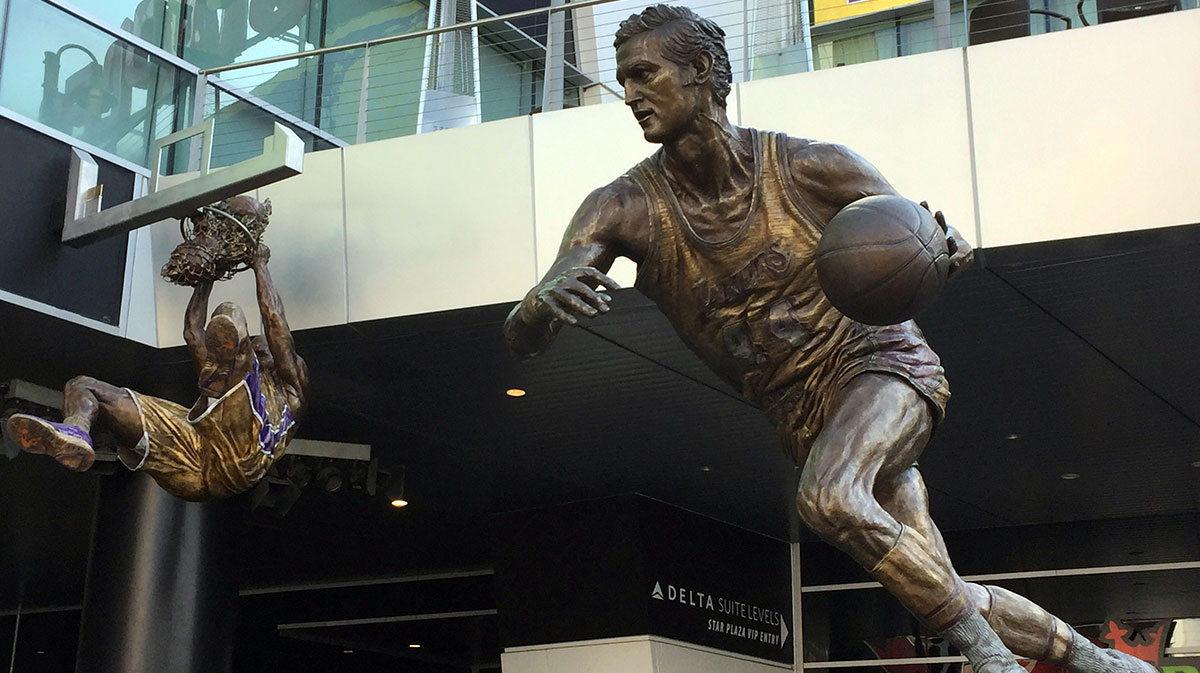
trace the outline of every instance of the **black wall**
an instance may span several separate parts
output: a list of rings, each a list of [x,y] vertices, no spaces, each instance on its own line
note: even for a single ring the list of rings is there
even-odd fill
[[[7,119],[0,119],[0,223],[0,289],[112,325],[117,325],[120,319],[127,241],[125,236],[116,236],[79,249],[69,248],[60,242],[71,147]],[[103,203],[107,208],[131,199],[133,191],[134,173],[98,159],[99,179],[104,186]]]
[[[655,635],[786,663],[792,660],[790,557],[788,544],[656,501],[632,494],[498,516],[496,520],[496,603],[499,610],[502,646],[511,647],[639,635]]]

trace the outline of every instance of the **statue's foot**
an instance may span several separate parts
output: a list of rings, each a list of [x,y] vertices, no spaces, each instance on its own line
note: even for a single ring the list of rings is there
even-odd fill
[[[49,455],[62,465],[74,471],[82,472],[88,470],[93,464],[95,456],[91,438],[87,432],[77,426],[51,422],[32,415],[18,413],[11,416],[8,422],[8,433],[25,452]]]
[[[1152,664],[1129,654],[1110,648],[1104,648],[1100,650],[1102,654],[1113,662],[1113,666],[1110,670],[1114,673],[1158,673],[1158,669]]]

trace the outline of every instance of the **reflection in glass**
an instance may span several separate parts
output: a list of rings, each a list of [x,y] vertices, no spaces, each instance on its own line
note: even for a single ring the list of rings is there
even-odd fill
[[[176,103],[187,107],[193,79],[168,64],[39,0],[12,0],[0,82],[0,105],[131,161],[144,164],[154,139],[174,131],[177,124],[176,114],[187,115]]]
[[[126,31],[172,53],[176,51],[181,5],[181,0],[72,0],[71,5],[112,28]]]
[[[182,54],[184,58],[202,68],[215,67],[304,51],[321,45],[320,33],[323,17],[323,3],[319,0],[217,0],[186,0],[188,6],[186,32]]]

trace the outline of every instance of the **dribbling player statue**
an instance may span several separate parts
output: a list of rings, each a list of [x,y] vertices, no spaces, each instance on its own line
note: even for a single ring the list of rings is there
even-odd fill
[[[958,648],[978,673],[1022,673],[1013,654],[1058,664],[1080,673],[1153,673],[1150,665],[1113,650],[1102,650],[1031,601],[1000,588],[967,583],[955,573],[939,531],[929,517],[926,489],[915,465],[950,396],[941,363],[913,322],[877,327],[857,323],[833,309],[817,284],[814,254],[824,226],[841,208],[865,196],[896,193],[876,169],[845,147],[730,125],[725,110],[732,76],[721,27],[685,8],[656,5],[623,22],[616,33],[617,75],[632,113],[648,141],[662,144],[658,152],[586,198],[568,227],[557,259],[542,282],[510,313],[503,330],[512,352],[525,358],[543,352],[563,325],[609,311],[610,297],[596,288],[616,286],[604,273],[618,255],[638,263],[637,287],[659,305],[686,344],[724,379],[767,411],[791,456],[803,469],[796,501],[801,519],[816,533],[851,556],[919,618]],[[953,228],[945,227],[953,272],[972,262],[972,248]]]
[[[106,423],[118,440],[118,457],[128,469],[146,471],[163,489],[180,498],[197,501],[234,495],[253,487],[284,452],[296,422],[305,411],[309,385],[308,369],[295,350],[282,304],[268,271],[269,250],[259,242],[270,215],[270,205],[241,195],[202,209],[192,220],[193,230],[162,271],[173,282],[195,286],[185,314],[184,338],[198,373],[199,398],[192,409],[87,377],[73,378],[64,389],[63,423],[56,423],[26,414],[15,414],[8,420],[8,433],[26,452],[48,454],[70,470],[86,471],[95,459],[90,431],[97,422]],[[231,302],[218,305],[205,326],[213,281],[232,276],[242,265],[253,269],[265,335],[250,337],[243,310]]]

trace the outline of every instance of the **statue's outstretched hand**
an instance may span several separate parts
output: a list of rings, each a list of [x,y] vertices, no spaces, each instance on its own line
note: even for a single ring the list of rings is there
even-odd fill
[[[952,277],[963,269],[968,267],[973,263],[975,254],[972,246],[965,239],[956,228],[947,224],[942,211],[935,211],[932,216],[946,235],[947,245],[950,256],[950,261],[948,277]],[[923,201],[919,204],[927,210],[931,210],[927,202]]]
[[[610,311],[611,295],[597,290],[598,286],[610,290],[619,289],[619,285],[604,273],[591,266],[580,266],[571,268],[535,287],[523,300],[520,310],[522,320],[528,324],[545,324],[556,320],[573,325],[578,324],[578,316],[591,317]]]

